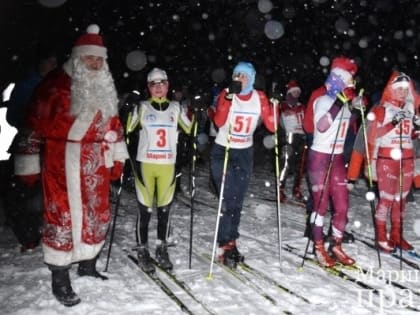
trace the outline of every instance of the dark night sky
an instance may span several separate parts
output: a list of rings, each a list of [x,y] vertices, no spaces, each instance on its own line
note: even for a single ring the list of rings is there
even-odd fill
[[[370,93],[381,88],[394,67],[415,77],[418,77],[419,61],[417,52],[420,42],[419,24],[420,18],[420,6],[417,1],[372,0],[346,1],[305,0],[273,1],[273,9],[264,15],[258,8],[258,0],[220,1],[192,1],[88,0],[68,0],[61,6],[48,9],[35,0],[1,0],[0,4],[2,45],[0,71],[0,87],[4,87],[8,82],[19,78],[34,61],[39,52],[47,47],[58,52],[61,61],[65,60],[75,39],[92,23],[97,23],[100,27],[109,51],[109,63],[120,93],[143,86],[146,74],[154,65],[168,70],[172,86],[189,85],[194,92],[199,88],[207,88],[213,84],[212,73],[216,68],[224,68],[229,78],[233,66],[240,60],[251,61],[256,66],[258,74],[264,77],[267,89],[272,79],[284,86],[290,78],[299,80],[304,88],[304,96],[324,81],[328,67],[320,66],[321,57],[331,58],[340,54],[355,58],[360,67],[358,82]],[[125,63],[126,54],[135,49],[144,51],[149,59],[148,64],[140,71],[131,71]],[[270,40],[264,32],[264,24],[271,19],[281,22],[284,28],[284,35],[275,40]]]

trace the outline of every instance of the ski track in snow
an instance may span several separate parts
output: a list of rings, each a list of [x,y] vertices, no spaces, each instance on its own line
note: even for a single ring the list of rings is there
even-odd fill
[[[207,279],[211,263],[201,255],[211,255],[212,251],[218,204],[217,198],[209,191],[208,166],[198,166],[196,174],[196,201],[194,205],[194,216],[192,268],[188,268],[190,216],[189,200],[186,193],[181,198],[185,201],[175,200],[171,213],[172,231],[170,240],[175,244],[168,249],[174,266],[173,273],[201,303],[198,303],[181,288],[162,272],[158,272],[159,277],[189,309],[194,314],[342,314],[416,314],[397,303],[409,294],[389,285],[377,277],[363,278],[357,271],[347,270],[342,271],[381,291],[389,297],[374,295],[369,302],[367,295],[358,296],[361,288],[355,284],[335,276],[306,260],[302,271],[297,270],[302,262],[301,258],[282,248],[280,267],[276,202],[263,199],[276,200],[276,189],[275,174],[261,164],[256,165],[243,210],[240,229],[241,235],[238,241],[240,251],[245,255],[247,264],[266,275],[272,281],[238,270],[244,280],[240,280],[215,263],[212,280]],[[77,277],[75,265],[71,271],[72,285],[83,301],[70,309],[59,304],[50,292],[50,273],[42,261],[41,247],[21,254],[17,242],[7,226],[0,226],[1,239],[0,268],[0,307],[3,314],[94,314],[187,314],[172,300],[126,256],[136,244],[134,235],[137,207],[134,193],[123,190],[112,253],[107,274],[109,281]],[[282,242],[299,249],[299,254],[303,255],[307,240],[303,235],[305,224],[305,208],[281,203]],[[347,231],[356,230],[357,235],[373,236],[370,205],[364,198],[365,186],[363,181],[359,181],[350,195],[349,221]],[[344,249],[365,269],[378,270],[377,252],[357,241],[352,244],[343,244]],[[408,203],[404,236],[416,246],[420,244],[413,228],[416,217],[416,203]],[[382,270],[401,275],[399,261],[392,257],[381,254]],[[156,219],[154,214],[150,223],[149,244],[152,256],[154,255],[156,232]],[[406,281],[397,277],[396,281],[415,292],[420,293],[420,281]],[[108,241],[98,262],[98,271],[104,270],[109,245]],[[188,170],[184,170],[180,185],[184,192],[188,191]],[[410,306],[420,307],[420,295],[413,294]],[[292,295],[272,284],[277,283],[296,294]],[[403,271],[415,272],[413,268],[405,265]],[[359,221],[362,225],[356,229],[354,221]],[[304,193],[307,184],[303,183]]]

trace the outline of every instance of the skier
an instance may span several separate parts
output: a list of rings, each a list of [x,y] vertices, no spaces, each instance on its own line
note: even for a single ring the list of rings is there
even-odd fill
[[[374,107],[372,111],[374,119],[368,121],[368,139],[370,154],[376,161],[375,165],[379,195],[379,199],[376,209],[375,219],[377,243],[378,248],[385,252],[390,252],[399,247],[404,250],[412,250],[413,246],[403,238],[402,230],[406,199],[413,181],[415,152],[413,146],[413,121],[415,110],[413,93],[414,89],[412,81],[409,76],[401,72],[393,72],[383,92],[379,106]],[[390,211],[391,229],[389,239],[387,237],[386,221]]]
[[[307,168],[313,199],[313,211],[310,218],[315,254],[320,264],[327,267],[335,265],[335,259],[339,262],[346,265],[351,265],[356,262],[344,252],[341,245],[347,220],[348,204],[348,193],[345,180],[346,174],[343,151],[345,138],[350,121],[356,117],[350,112],[348,104],[349,100],[346,96],[345,89],[354,86],[353,77],[357,70],[357,66],[353,60],[343,57],[335,58],[325,84],[325,93],[314,100],[313,106],[314,120],[313,141],[308,154],[308,163]],[[334,210],[332,221],[333,240],[330,244],[329,249],[332,256],[327,252],[324,246],[323,233],[324,217],[331,197]]]
[[[285,190],[287,178],[289,174],[293,174],[294,178],[293,187],[293,196],[300,201],[303,198],[300,186],[302,173],[301,168],[301,164],[305,150],[306,139],[302,124],[304,115],[305,107],[299,100],[301,93],[301,89],[296,80],[290,80],[287,85],[286,99],[281,103],[280,108],[281,113],[279,122],[280,124],[282,138],[279,145],[282,148],[278,151],[282,152],[283,167],[280,176],[281,185],[280,192],[280,200],[283,201],[286,199]]]
[[[303,128],[305,132],[306,136],[306,146],[311,147],[313,140],[313,136],[315,127],[314,124],[314,103],[317,98],[327,93],[326,84],[324,83],[323,85],[312,91],[306,106],[304,115],[303,120]],[[304,233],[304,237],[308,237],[312,238],[312,228],[310,220],[311,213],[313,212],[314,205],[311,188],[310,181],[307,176],[309,194],[308,199],[306,203],[306,225]],[[333,58],[330,69],[331,70],[335,68],[339,68],[341,63],[347,58],[340,56]],[[353,234],[347,231],[344,231],[343,236],[342,243],[354,243],[354,238]],[[332,220],[325,239],[332,238]],[[355,89],[351,86],[346,89],[346,93],[347,93],[353,97],[355,93],[352,89]],[[334,205],[330,202],[329,206],[330,208],[330,212],[334,214]],[[307,160],[306,167],[307,167],[308,162]]]
[[[256,72],[254,66],[247,62],[239,62],[233,70],[232,81],[228,88],[221,91],[216,106],[216,110],[213,121],[215,125],[219,130],[212,148],[210,160],[211,171],[219,196],[225,201],[225,208],[221,215],[219,228],[217,232],[217,239],[219,246],[218,259],[223,263],[232,267],[238,262],[244,259],[238,250],[236,241],[239,236],[238,232],[243,203],[250,179],[253,162],[253,135],[261,117],[264,124],[269,131],[274,132],[273,108],[264,92],[253,89]],[[227,158],[227,169],[225,175],[223,171],[225,158]],[[223,177],[225,181],[224,191],[220,193]]]
[[[178,124],[185,133],[190,133],[192,124],[187,115],[186,108],[182,109],[178,101],[171,101],[167,98],[169,83],[167,74],[163,69],[155,68],[147,74],[147,85],[150,98],[134,108],[131,118],[128,122],[128,132],[132,132],[138,126],[140,127],[137,154],[138,167],[136,183],[136,190],[139,211],[136,228],[136,237],[138,244],[138,258],[140,267],[146,272],[153,273],[155,269],[150,256],[148,242],[148,229],[155,198],[157,211],[157,238],[155,256],[158,263],[163,269],[170,270],[174,267],[168,255],[167,233],[170,208],[174,195],[176,184],[175,167],[177,150]]]
[[[72,306],[79,303],[80,299],[72,289],[69,274],[72,263],[78,262],[78,275],[107,279],[96,270],[96,261],[105,241],[111,217],[111,210],[109,201],[110,181],[120,178],[125,160],[128,156],[126,145],[123,136],[123,129],[118,116],[118,100],[113,80],[106,61],[107,53],[98,25],[90,25],[87,29],[87,33],[80,36],[76,41],[69,60],[59,69],[50,73],[37,87],[33,102],[30,106],[25,125],[30,131],[28,138],[22,144],[20,154],[25,155],[16,166],[17,174],[28,184],[41,179],[44,196],[44,225],[42,243],[45,262],[52,273],[52,291],[57,300],[66,306]]]

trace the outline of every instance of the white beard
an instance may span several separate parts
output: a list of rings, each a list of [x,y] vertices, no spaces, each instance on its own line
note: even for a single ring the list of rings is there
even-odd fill
[[[113,79],[109,70],[108,64],[104,61],[103,67],[98,71],[88,70],[87,68],[81,61],[79,57],[72,59],[71,103],[70,114],[82,120],[87,121],[91,121],[99,110],[102,114],[103,121],[105,121],[112,116],[117,115],[117,111],[118,99]]]

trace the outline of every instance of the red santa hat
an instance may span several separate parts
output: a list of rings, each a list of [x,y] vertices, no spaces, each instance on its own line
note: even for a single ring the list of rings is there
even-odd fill
[[[297,91],[301,92],[301,88],[299,86],[298,82],[294,80],[292,80],[288,82],[286,86],[287,90],[286,94],[293,93],[291,92]]]
[[[100,57],[107,58],[107,50],[104,46],[102,37],[99,33],[100,29],[98,25],[92,24],[87,27],[86,34],[81,35],[76,41],[74,46],[72,50],[72,56],[92,55]]]
[[[410,82],[411,80],[409,76],[402,72],[392,80],[392,86],[391,84],[392,89],[396,89],[400,87],[405,88],[409,88],[410,86]]]
[[[332,72],[338,75],[342,78],[344,82],[347,82],[352,79],[352,78],[356,73],[358,69],[357,65],[353,59],[351,59],[344,57],[337,57],[333,59],[331,66],[331,72]]]

